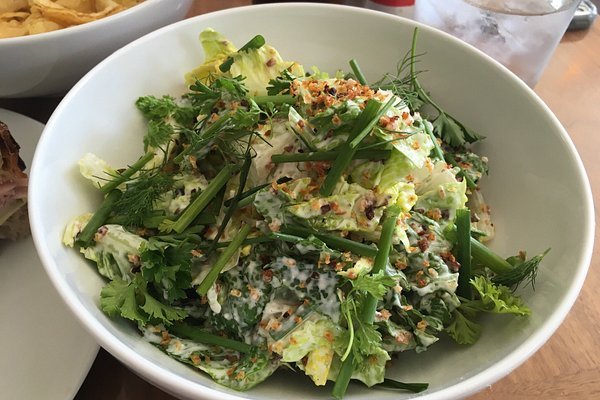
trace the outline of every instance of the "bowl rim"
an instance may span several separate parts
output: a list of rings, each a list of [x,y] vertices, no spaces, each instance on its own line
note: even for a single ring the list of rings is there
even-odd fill
[[[190,8],[194,0],[144,0],[144,1],[117,13],[109,15],[105,17],[82,24],[69,26],[64,28],[52,31],[29,35],[5,38],[0,38],[0,51],[4,45],[7,47],[14,45],[40,44],[48,40],[59,39],[64,36],[75,35],[83,31],[96,29],[101,30],[108,24],[121,22],[120,20],[129,18],[131,14],[135,14],[146,9],[153,7],[160,3],[171,3],[175,6],[175,1],[179,4],[186,4],[185,7]]]
[[[492,62],[497,68],[509,74],[511,79],[525,91],[528,98],[544,111],[548,120],[560,134],[566,150],[574,163],[578,181],[584,192],[582,220],[586,225],[582,226],[584,241],[577,269],[570,286],[566,288],[564,299],[548,319],[543,322],[535,332],[508,354],[504,355],[498,362],[466,379],[450,385],[432,393],[425,392],[417,397],[426,400],[436,400],[461,398],[479,391],[503,378],[533,355],[556,331],[568,314],[580,292],[589,268],[593,251],[595,227],[595,217],[592,190],[582,161],[569,135],[553,112],[533,90],[501,64],[474,47],[442,31],[402,17],[345,5],[305,3],[286,3],[278,4],[249,5],[216,11],[196,16],[168,25],[141,37],[121,48],[101,62],[85,75],[67,94],[58,106],[47,123],[39,143],[43,146],[49,136],[45,133],[51,130],[63,109],[67,107],[81,87],[94,77],[95,73],[131,47],[139,46],[157,36],[176,29],[182,25],[197,23],[205,19],[243,13],[250,7],[278,8],[279,9],[312,8],[331,11],[343,7],[349,12],[377,14],[377,18],[387,18],[408,21],[422,31],[431,31],[435,35],[441,35],[456,43],[457,46],[465,46]],[[239,400],[243,397],[189,380],[157,364],[145,362],[145,358],[116,337],[80,304],[61,276],[42,235],[41,231],[37,229],[37,221],[43,217],[37,213],[34,204],[30,201],[29,208],[34,243],[45,269],[60,295],[71,310],[98,342],[114,356],[126,365],[130,366],[155,385],[166,391],[190,397],[200,395],[227,400]],[[36,181],[36,160],[40,157],[37,148],[32,165],[32,183]],[[38,195],[34,184],[32,190],[33,198],[43,198],[43,193]]]

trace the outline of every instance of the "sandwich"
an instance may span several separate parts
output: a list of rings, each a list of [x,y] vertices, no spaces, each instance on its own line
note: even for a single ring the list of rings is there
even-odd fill
[[[25,172],[25,164],[19,154],[20,147],[11,134],[6,124],[0,121],[0,235],[0,240],[15,240],[23,238],[30,234],[29,223],[26,204],[27,204],[27,199],[28,177]]]

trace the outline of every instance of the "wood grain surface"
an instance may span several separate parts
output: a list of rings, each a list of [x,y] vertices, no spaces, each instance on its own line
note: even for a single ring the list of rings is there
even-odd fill
[[[474,396],[470,400],[497,400],[554,399],[587,400],[600,399],[600,298],[597,292],[600,285],[600,252],[596,244],[587,277],[579,297],[563,324],[545,345],[524,364],[502,380]],[[595,204],[596,222],[595,242],[600,243],[598,207],[600,199],[600,23],[598,19],[590,30],[579,32],[568,32],[563,39],[535,90],[555,114],[569,133],[582,159],[590,180]]]
[[[589,400],[600,399],[600,295],[596,293],[600,285],[600,254],[596,245],[588,275],[583,288],[573,308],[562,325],[547,343],[525,363],[497,383],[473,396],[468,400],[507,400],[550,399]],[[600,205],[600,22],[597,21],[588,31],[567,32],[535,90],[557,116],[568,132],[579,152],[591,181],[595,203]],[[102,349],[75,400],[174,400],[175,398],[161,391],[135,375]],[[2,99],[0,107],[14,110],[38,119],[44,122],[57,104],[56,99]],[[251,0],[197,0],[189,16],[227,8],[248,5]],[[595,236],[597,243],[599,236],[597,228]],[[596,215],[596,226],[599,219]]]

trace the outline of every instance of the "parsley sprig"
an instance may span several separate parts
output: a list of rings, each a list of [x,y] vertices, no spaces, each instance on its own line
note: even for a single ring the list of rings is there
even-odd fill
[[[353,288],[342,305],[343,315],[345,315],[349,330],[356,333],[358,339],[353,339],[350,345],[353,350],[356,346],[356,351],[347,352],[337,377],[332,393],[335,398],[340,399],[344,396],[356,364],[360,363],[364,357],[374,353],[373,345],[380,348],[381,336],[373,324],[376,311],[377,303],[387,291],[387,287],[395,285],[394,279],[385,275],[385,269],[389,256],[392,244],[392,239],[398,217],[401,211],[398,206],[394,205],[387,209],[379,242],[379,248],[375,258],[370,276],[357,279],[357,282],[352,282]],[[359,292],[361,298],[360,314],[356,313],[359,309],[356,302],[356,296]],[[352,291],[358,287],[360,291]],[[358,324],[358,330],[353,328]]]

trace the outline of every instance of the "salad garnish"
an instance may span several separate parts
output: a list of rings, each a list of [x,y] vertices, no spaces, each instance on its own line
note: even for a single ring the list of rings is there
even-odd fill
[[[436,104],[419,80],[416,29],[410,53],[400,61],[397,71],[369,84],[357,60],[350,60],[350,71],[329,74],[314,67],[308,72],[299,62],[287,61],[258,34],[239,50],[219,32],[207,28],[199,35],[206,61],[184,77],[189,89],[184,95],[146,94],[134,103],[147,122],[147,131],[140,139],[140,159],[119,170],[92,153],[84,155],[79,164],[80,170],[104,198],[98,209],[69,221],[63,239],[65,245],[77,247],[107,281],[100,293],[100,308],[109,316],[133,321],[144,339],[175,359],[207,373],[218,383],[237,390],[249,390],[284,366],[305,374],[319,387],[332,380],[332,396],[342,399],[352,379],[374,388],[419,392],[427,389],[428,383],[403,383],[385,377],[386,368],[393,355],[408,351],[424,352],[445,334],[463,346],[474,343],[484,332],[477,320],[480,313],[509,314],[524,318],[532,312],[514,290],[526,284],[534,285],[537,269],[547,251],[528,259],[523,251],[505,259],[485,245],[495,236],[490,211],[478,184],[488,172],[487,158],[476,153],[474,145],[483,138]]]

